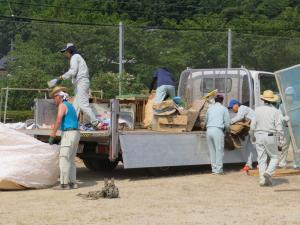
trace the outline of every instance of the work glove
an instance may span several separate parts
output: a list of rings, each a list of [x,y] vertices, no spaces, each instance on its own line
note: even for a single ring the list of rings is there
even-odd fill
[[[55,79],[53,79],[47,82],[49,88],[51,88],[55,86],[57,84],[58,80],[56,77]]]
[[[55,144],[54,143],[54,137],[50,136],[48,140],[48,143],[51,145]]]
[[[55,86],[56,85],[60,84],[62,80],[60,79],[62,78],[58,77],[56,78],[51,80],[47,82],[49,88],[51,88]]]
[[[290,120],[289,116],[284,116],[283,119],[286,123],[287,122]]]

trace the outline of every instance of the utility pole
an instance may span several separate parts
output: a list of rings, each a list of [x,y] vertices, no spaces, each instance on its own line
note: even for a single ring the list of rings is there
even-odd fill
[[[119,22],[119,95],[123,94],[122,93],[122,80],[123,68],[123,64],[124,48],[124,27],[122,22]]]
[[[230,68],[232,67],[232,35],[230,27],[228,30],[228,58],[227,58],[228,60],[227,67]]]

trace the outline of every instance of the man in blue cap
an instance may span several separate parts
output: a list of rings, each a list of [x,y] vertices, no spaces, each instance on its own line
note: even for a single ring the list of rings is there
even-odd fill
[[[236,116],[231,119],[231,124],[233,124],[240,121],[247,121],[251,122],[255,117],[254,111],[251,108],[244,105],[241,105],[239,101],[236,99],[231,99],[228,106],[228,109],[231,109],[235,114],[236,112]],[[252,143],[251,145],[250,135],[247,135],[245,138],[245,149],[247,156],[247,160],[246,164],[242,170],[246,172],[250,169],[252,169],[253,158],[255,153],[254,149]]]
[[[207,141],[210,154],[211,163],[212,169],[212,174],[217,175],[223,175],[223,168],[224,146],[224,132],[229,132],[230,126],[230,119],[228,109],[222,105],[224,97],[219,93],[215,98],[215,104],[209,107],[205,118],[207,130]]]

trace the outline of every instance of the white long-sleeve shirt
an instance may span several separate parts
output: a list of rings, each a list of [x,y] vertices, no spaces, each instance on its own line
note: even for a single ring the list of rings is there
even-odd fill
[[[231,119],[231,124],[235,123],[236,122],[241,121],[245,119],[253,121],[252,120],[254,119],[255,115],[253,110],[249,107],[242,105],[240,107],[239,105],[238,111],[236,115],[236,116]]]
[[[280,111],[276,108],[270,104],[265,104],[265,105],[257,107],[254,112],[255,113],[255,117],[251,122],[251,130],[255,132],[259,132],[260,131],[272,133],[282,136],[283,135],[282,122],[282,117]]]
[[[230,126],[230,118],[229,114],[228,109],[218,102],[209,107],[207,111],[205,121],[206,121],[206,125],[208,128],[211,127],[217,127],[219,128],[228,130]]]
[[[72,78],[72,83],[74,84],[78,82],[78,81],[82,79],[86,79],[89,80],[89,73],[88,68],[85,61],[81,55],[79,54],[75,54],[71,57],[70,62],[70,67],[68,71],[62,75],[63,80],[67,79]]]

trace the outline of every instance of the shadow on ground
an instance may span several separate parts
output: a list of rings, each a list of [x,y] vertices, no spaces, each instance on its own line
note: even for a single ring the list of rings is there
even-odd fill
[[[188,166],[175,167],[155,168],[151,168],[145,169],[147,168],[131,169],[124,169],[122,164],[120,164],[112,171],[91,171],[82,165],[77,170],[77,178],[83,186],[90,186],[95,185],[98,181],[102,181],[106,178],[114,178],[117,180],[124,180],[135,181],[149,179],[158,179],[162,177],[170,177],[191,175],[198,174],[211,174],[211,169],[210,165]],[[224,167],[224,173],[231,172],[238,172],[243,166],[243,164],[226,164]]]

